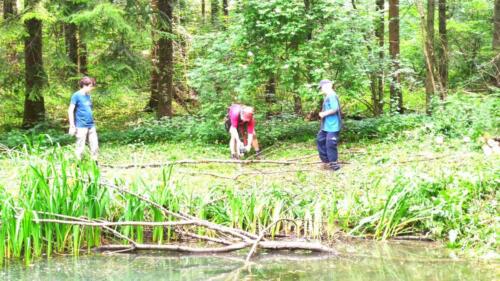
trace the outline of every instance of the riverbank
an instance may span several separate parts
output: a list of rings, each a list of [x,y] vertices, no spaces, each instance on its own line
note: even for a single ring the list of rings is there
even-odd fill
[[[313,142],[286,142],[268,148],[264,153],[262,162],[234,164],[227,160],[225,146],[208,146],[195,143],[161,143],[153,145],[102,145],[100,166],[84,163],[78,164],[71,159],[71,147],[54,148],[33,153],[12,152],[11,156],[2,158],[2,190],[2,205],[3,219],[0,241],[4,241],[3,250],[10,256],[22,256],[31,248],[35,256],[51,251],[60,253],[71,252],[78,254],[82,248],[89,249],[114,241],[101,229],[85,226],[60,226],[30,222],[34,213],[15,211],[12,207],[28,210],[111,221],[171,221],[172,217],[162,215],[154,208],[132,197],[111,193],[102,188],[98,182],[105,180],[154,200],[168,209],[185,213],[213,222],[257,234],[272,223],[268,236],[304,238],[329,242],[346,235],[376,239],[388,239],[403,237],[443,241],[445,246],[458,249],[462,254],[490,257],[497,247],[495,236],[499,165],[498,156],[487,156],[473,144],[454,139],[437,140],[433,138],[424,140],[416,138],[396,143],[374,142],[351,144],[345,143],[340,146],[342,169],[335,173],[320,169]],[[164,243],[180,238],[171,227],[149,229],[143,226],[117,226],[116,230],[133,240],[140,242]],[[211,235],[212,231],[194,230],[198,234]],[[211,162],[206,159],[220,159]],[[193,160],[186,163],[183,159]]]

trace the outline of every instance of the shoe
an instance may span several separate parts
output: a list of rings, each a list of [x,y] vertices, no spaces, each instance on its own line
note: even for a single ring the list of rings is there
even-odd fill
[[[340,165],[337,163],[331,163],[330,162],[329,167],[332,171],[336,171],[340,169]]]
[[[261,160],[261,151],[259,150],[255,152],[255,159],[260,160]]]

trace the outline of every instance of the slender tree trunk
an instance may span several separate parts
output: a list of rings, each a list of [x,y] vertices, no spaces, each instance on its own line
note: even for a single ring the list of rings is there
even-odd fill
[[[45,114],[45,110],[43,94],[43,90],[47,83],[46,75],[43,67],[42,50],[42,24],[41,20],[34,18],[25,21],[25,25],[28,35],[25,39],[25,78],[26,88],[23,121],[23,127],[28,128],[32,127],[36,124],[44,120]],[[35,5],[37,1],[28,1],[27,4],[28,9],[30,9]]]
[[[158,15],[158,0],[151,0],[151,7],[152,11],[151,22],[152,29],[151,36],[152,40],[151,55],[151,66],[150,89],[150,98],[148,104],[144,110],[148,112],[153,112],[158,110],[159,96],[159,76],[158,53],[159,46],[155,30],[159,27],[157,13]]]
[[[375,34],[378,39],[379,47],[379,68],[377,72],[374,76],[372,80],[372,94],[373,112],[375,116],[381,115],[383,112],[384,83],[384,24],[385,26],[384,4],[385,0],[376,0],[376,10],[379,14],[375,23],[376,27]]]
[[[270,105],[274,104],[276,101],[276,79],[274,74],[271,74],[265,88],[266,88],[266,92],[265,101]]]
[[[297,90],[293,90],[294,109],[294,113],[298,116],[302,116],[303,115],[303,111],[301,98]],[[298,50],[300,39],[297,35],[292,38],[290,46],[290,51],[295,54]],[[299,70],[297,65],[297,67],[292,70],[294,71],[293,78],[294,84],[298,84],[300,80]]]
[[[206,4],[205,0],[201,0],[201,7],[202,19],[203,23],[205,21],[206,11]]]
[[[500,0],[495,0],[494,11],[494,16],[493,39],[493,49],[496,50],[500,49]]]
[[[211,0],[211,21],[213,25],[214,25],[218,23],[219,5],[218,0]]]
[[[160,36],[159,41],[158,55],[159,75],[159,102],[157,114],[159,118],[166,116],[171,117],[172,115],[172,100],[174,88],[173,87],[173,41],[169,35],[173,33],[172,25],[174,2],[174,0],[158,0],[158,7],[159,13],[158,15]]]
[[[496,58],[494,59],[495,77],[495,81],[494,81],[497,87],[500,87],[500,32],[500,0],[495,0],[494,11],[494,16],[493,23],[494,21],[493,32],[493,46],[494,54],[496,54]]]
[[[312,39],[312,33],[314,25],[314,23],[309,20],[307,22],[306,31],[306,40],[308,41]],[[311,13],[310,12],[312,7],[312,0],[304,0],[305,11],[306,15]]]
[[[76,76],[78,73],[78,48],[77,27],[74,23],[64,23],[64,32],[67,55],[71,63],[68,73],[69,76],[72,77]]]
[[[427,6],[426,29],[426,33],[425,40],[426,43],[427,67],[425,84],[426,96],[426,111],[429,116],[432,112],[431,103],[436,90],[436,85],[434,73],[435,64],[434,55],[434,28],[435,8],[435,4],[434,0],[427,0]]]
[[[227,18],[229,14],[229,11],[228,0],[223,0],[223,12],[225,17]]]
[[[11,65],[15,71],[12,75],[15,77],[18,76],[15,74],[19,73],[19,66],[18,55],[16,45],[16,41],[12,41],[7,43],[7,63]],[[3,19],[8,20],[16,15],[16,7],[15,0],[4,0],[3,7]]]
[[[79,73],[83,74],[84,75],[88,75],[88,65],[87,58],[88,54],[87,50],[87,46],[84,39],[84,34],[82,30],[78,28],[78,67]]]
[[[392,61],[392,73],[390,89],[391,107],[391,112],[396,112],[403,113],[403,101],[401,89],[400,85],[399,64],[400,49],[399,28],[399,0],[389,0],[389,45],[390,53]]]
[[[4,0],[3,7],[3,18],[6,19],[7,19],[15,15],[15,8],[14,10],[15,4],[15,0]]]
[[[440,78],[439,80],[441,85],[440,94],[440,99],[443,100],[447,97],[448,77],[448,50],[447,27],[446,28],[447,20],[446,16],[447,7],[446,0],[439,0],[439,42],[440,44],[438,49],[439,51],[439,74]]]

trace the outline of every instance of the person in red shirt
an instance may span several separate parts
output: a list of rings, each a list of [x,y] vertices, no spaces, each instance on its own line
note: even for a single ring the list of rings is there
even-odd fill
[[[229,145],[232,159],[239,159],[242,154],[241,152],[249,152],[253,146],[258,157],[260,152],[258,141],[255,132],[254,108],[248,106],[239,104],[234,104],[229,107],[226,123],[226,128],[230,134],[231,137]]]

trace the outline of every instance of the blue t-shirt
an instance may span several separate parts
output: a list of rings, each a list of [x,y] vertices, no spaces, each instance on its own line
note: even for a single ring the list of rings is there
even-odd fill
[[[72,95],[71,100],[71,104],[75,105],[74,118],[75,116],[75,126],[78,128],[90,128],[94,127],[94,123],[92,109],[93,107],[90,95],[88,95],[81,91],[77,91]]]
[[[339,132],[341,129],[341,124],[340,109],[339,111],[340,105],[338,99],[335,93],[327,95],[324,100],[322,108],[322,111],[332,110],[337,110],[336,114],[329,115],[323,118],[321,124],[321,130],[328,132]]]

